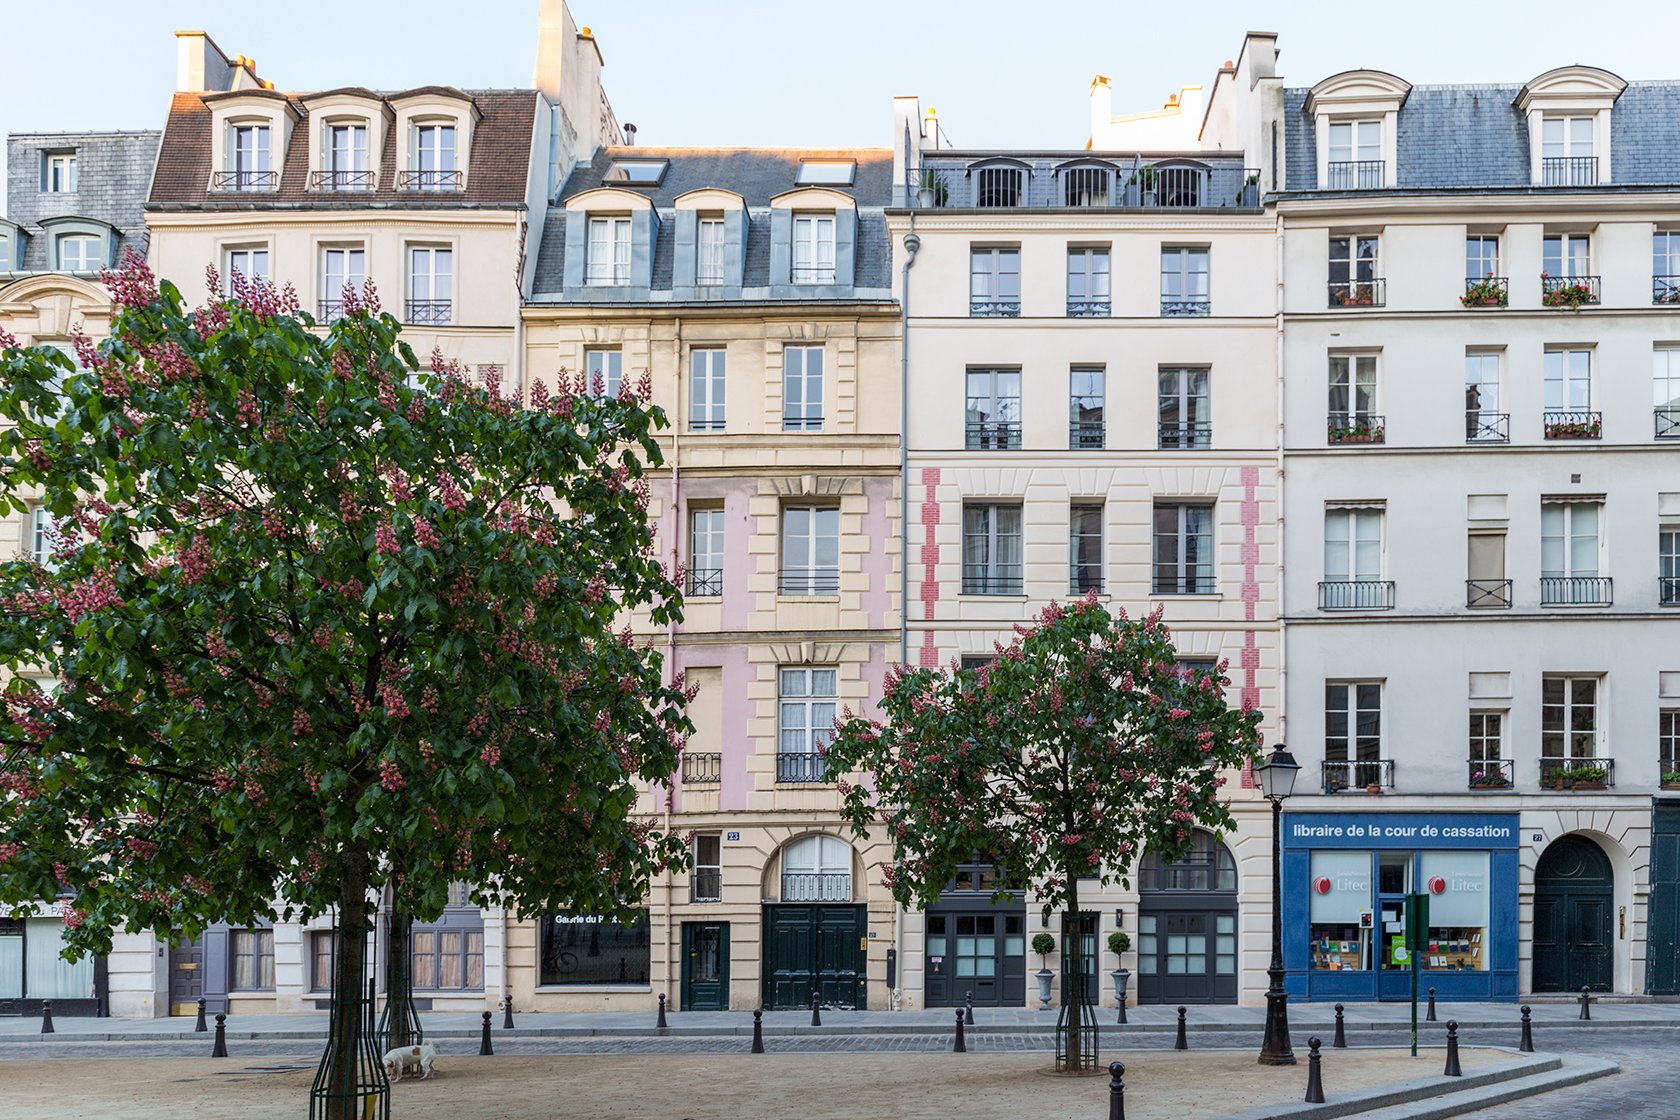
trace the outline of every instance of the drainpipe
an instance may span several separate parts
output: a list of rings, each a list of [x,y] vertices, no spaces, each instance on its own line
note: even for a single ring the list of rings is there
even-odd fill
[[[1282,215],[1274,205],[1275,286],[1276,327],[1275,336],[1277,419],[1276,485],[1277,491],[1275,528],[1277,539],[1277,576],[1276,601],[1279,620],[1278,681],[1279,708],[1278,715],[1278,742],[1286,742],[1286,670],[1285,599],[1285,576],[1286,570],[1284,546],[1285,520],[1284,506],[1285,464],[1284,454],[1286,393],[1284,339],[1284,260]]]
[[[905,259],[902,270],[901,297],[901,407],[900,415],[901,555],[900,665],[908,665],[908,641],[910,538],[909,524],[910,486],[908,459],[908,426],[909,404],[908,379],[908,350],[909,274],[920,246],[919,236],[914,232],[914,211],[909,216],[910,227],[903,240]],[[893,948],[898,954],[898,977],[901,991],[906,964],[903,943],[903,907],[895,903]],[[889,993],[889,1000],[893,1001],[893,993]]]
[[[685,521],[680,486],[680,433],[682,427],[684,380],[681,374],[682,340],[682,320],[680,316],[674,318],[673,361],[674,412],[671,429],[672,451],[671,457],[672,489],[671,521],[674,527],[671,548],[673,574],[679,569],[681,561],[681,532]],[[670,988],[674,978],[673,933],[674,873],[668,866],[664,872],[664,934],[666,969],[666,989]],[[674,676],[676,669],[675,644],[678,623],[673,619],[667,623],[666,652],[668,671]],[[664,813],[664,831],[669,836],[672,826],[675,781],[680,780],[680,759],[679,769],[666,789]],[[649,355],[651,364],[653,350],[650,339]]]

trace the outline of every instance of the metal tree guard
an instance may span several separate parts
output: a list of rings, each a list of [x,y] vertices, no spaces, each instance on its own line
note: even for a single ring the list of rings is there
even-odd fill
[[[412,916],[405,911],[394,911],[391,918],[387,976],[386,1002],[375,1033],[381,1052],[403,1046],[418,1044],[424,1041],[424,1033],[413,997],[412,952]]]
[[[310,1090],[309,1120],[390,1120],[390,1085],[377,1047],[379,1037],[375,1023],[375,1001],[372,981],[364,998],[359,984],[349,993],[343,992],[335,968],[328,1038]],[[337,932],[341,948],[353,939],[365,939],[366,929],[349,929],[341,925]]]
[[[1084,975],[1084,956],[1080,942],[1083,929],[1078,916],[1070,914],[1063,917],[1062,999],[1055,1032],[1055,1064],[1057,1072],[1081,1072],[1098,1069],[1098,1028],[1094,1005],[1090,999]]]

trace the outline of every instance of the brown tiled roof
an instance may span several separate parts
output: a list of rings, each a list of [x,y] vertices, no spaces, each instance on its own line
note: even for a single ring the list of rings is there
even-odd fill
[[[473,126],[464,192],[397,191],[396,129],[386,128],[375,190],[360,192],[311,191],[308,146],[309,113],[301,101],[314,93],[293,93],[285,95],[299,119],[293,129],[275,192],[211,191],[212,157],[212,114],[201,93],[174,93],[147,205],[148,209],[261,209],[280,205],[292,210],[302,204],[332,209],[405,206],[431,209],[461,206],[514,206],[525,201],[538,92],[521,90],[461,91],[473,100],[481,117]]]

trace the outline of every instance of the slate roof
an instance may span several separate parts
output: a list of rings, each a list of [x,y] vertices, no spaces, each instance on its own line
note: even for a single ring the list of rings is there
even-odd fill
[[[142,206],[162,135],[155,130],[106,132],[17,133],[7,137],[7,212],[2,216],[24,228],[23,255],[10,262],[14,271],[44,271],[50,267],[52,247],[40,221],[68,217],[90,219],[109,225],[117,232],[113,255],[118,261],[126,248],[145,254],[148,242]],[[75,151],[78,168],[78,191],[70,193],[50,193],[42,190],[40,159],[44,152]]]

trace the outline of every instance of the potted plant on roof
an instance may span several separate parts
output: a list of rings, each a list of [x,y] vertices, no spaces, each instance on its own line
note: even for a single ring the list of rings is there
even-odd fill
[[[1040,1010],[1048,1010],[1050,1006],[1050,987],[1054,974],[1047,966],[1047,954],[1056,948],[1055,938],[1045,931],[1034,936],[1031,943],[1032,950],[1041,956],[1041,968],[1035,975],[1039,985]]]
[[[1129,935],[1125,931],[1117,930],[1110,933],[1107,940],[1108,950],[1116,955],[1117,967],[1111,973],[1117,1005],[1122,1011],[1123,1016],[1126,1005],[1130,971],[1124,967],[1123,955],[1131,950],[1132,944]]]
[[[919,176],[917,194],[917,203],[919,208],[943,207],[948,203],[949,193],[948,185],[943,175],[932,169],[924,169]]]

